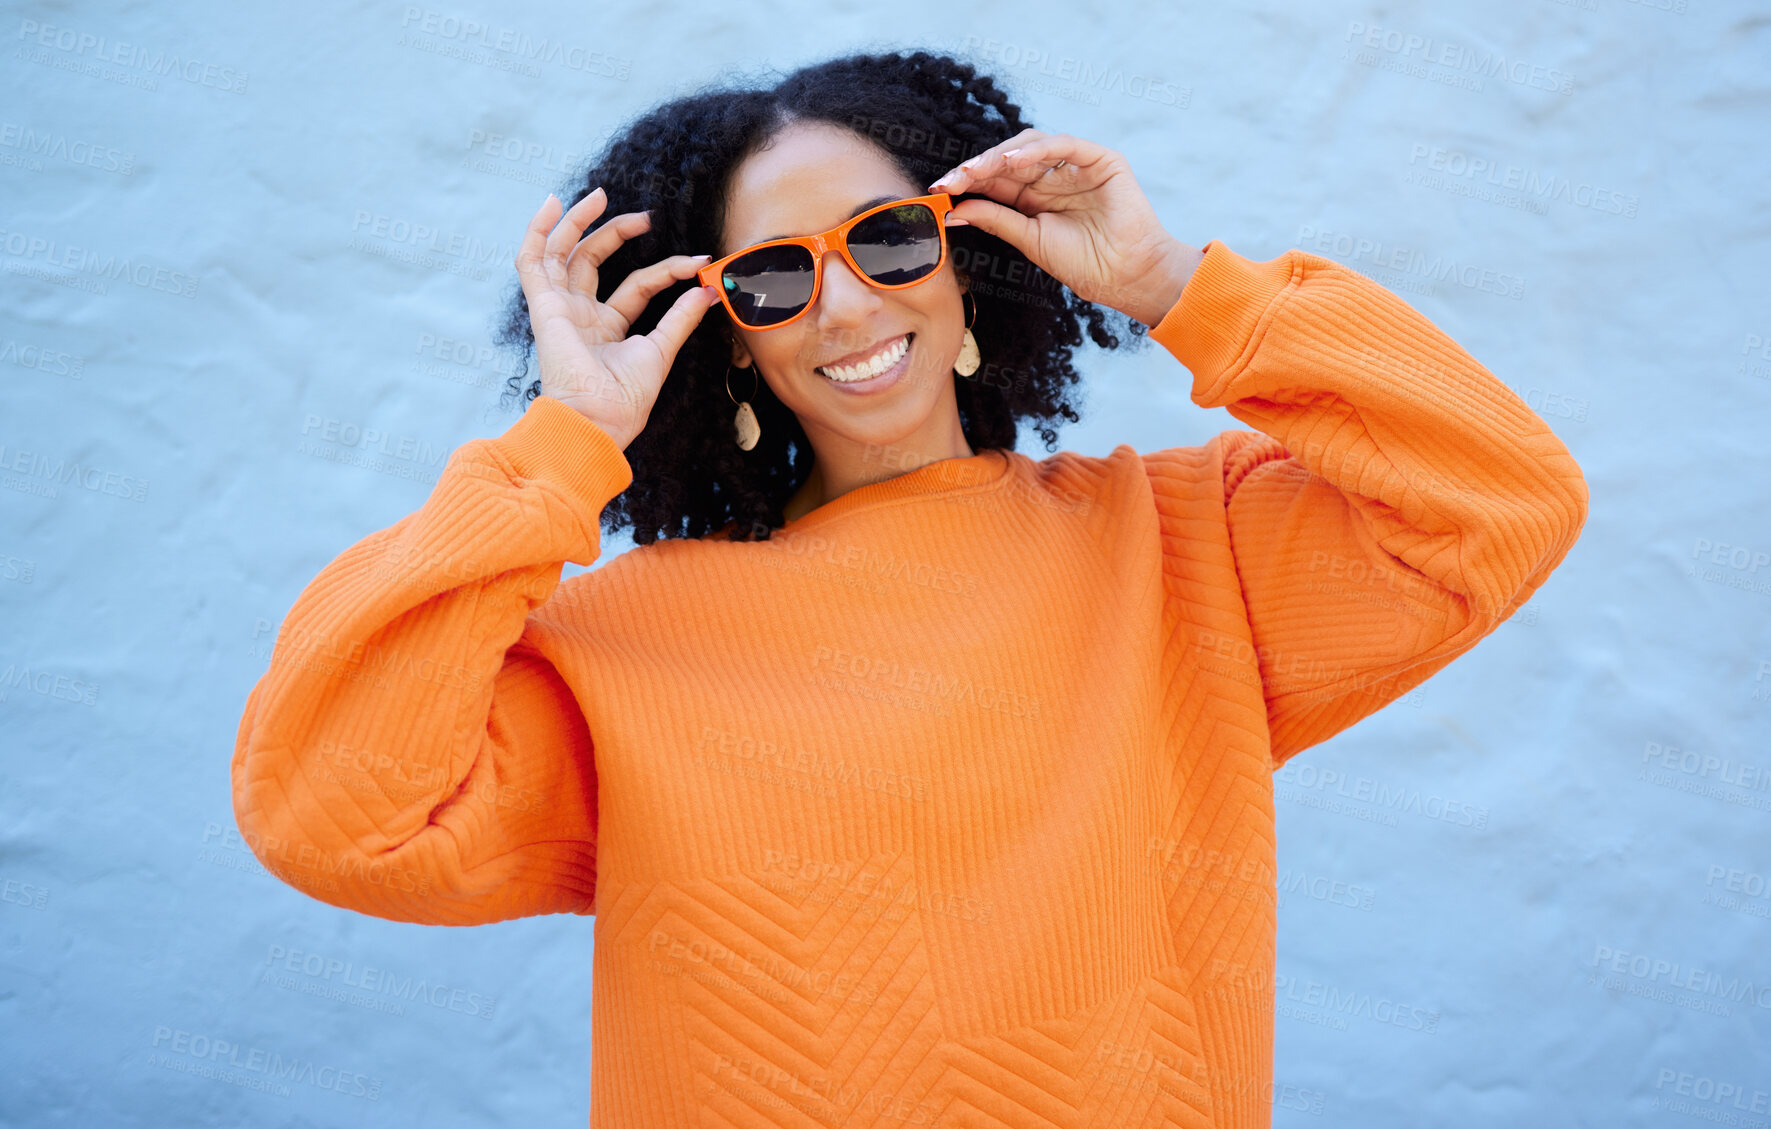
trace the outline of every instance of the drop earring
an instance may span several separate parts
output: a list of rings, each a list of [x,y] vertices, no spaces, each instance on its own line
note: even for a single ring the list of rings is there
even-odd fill
[[[750,402],[747,400],[740,403],[734,421],[737,445],[742,449],[748,451],[754,448],[760,437],[760,426]],[[737,402],[730,389],[729,378],[732,366],[728,365],[725,380],[728,396]],[[753,377],[758,375],[752,365]],[[753,388],[753,397],[757,391]]]
[[[970,327],[976,316],[976,301],[973,297],[971,317],[964,332],[960,351],[954,365],[954,371],[963,377],[970,377],[979,367],[981,358],[976,339]],[[962,291],[962,297],[970,297],[969,290]]]

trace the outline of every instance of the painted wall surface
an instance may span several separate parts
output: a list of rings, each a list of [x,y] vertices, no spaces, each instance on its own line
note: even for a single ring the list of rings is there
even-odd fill
[[[557,915],[474,929],[421,928],[346,913],[305,897],[264,872],[238,835],[227,770],[243,705],[297,593],[339,551],[419,507],[450,449],[518,418],[498,402],[509,360],[490,345],[520,231],[544,196],[634,114],[695,87],[853,51],[922,46],[957,53],[999,77],[1039,128],[1090,138],[1125,154],[1169,231],[1264,260],[1296,246],[1359,268],[1409,300],[1524,397],[1576,454],[1592,493],[1584,537],[1541,593],[1476,649],[1382,712],[1298,757],[1276,776],[1281,904],[1274,1125],[1771,1126],[1771,286],[1771,19],[1746,0],[1535,0],[1290,4],[694,6],[675,2],[247,5],[202,1],[175,5],[11,4],[0,14],[0,970],[0,1123],[25,1126],[582,1125],[589,1104],[591,920]],[[1190,403],[1187,371],[1158,347],[1114,354],[1087,347],[1085,420],[1062,431],[1061,447],[1089,454],[1196,444],[1239,422]],[[257,1053],[333,1068],[287,1086],[243,1065]]]

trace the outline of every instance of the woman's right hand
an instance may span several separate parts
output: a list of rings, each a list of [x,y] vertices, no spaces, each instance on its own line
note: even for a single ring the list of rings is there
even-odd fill
[[[645,211],[619,214],[582,239],[583,229],[603,211],[607,195],[600,186],[557,219],[558,199],[551,193],[530,222],[515,259],[534,335],[542,393],[569,405],[606,430],[623,450],[641,431],[677,353],[706,310],[720,301],[708,288],[696,286],[681,294],[649,334],[628,337],[628,330],[654,296],[703,267],[710,256],[673,256],[631,272],[604,303],[597,300],[597,268],[627,239],[648,229],[651,220]]]

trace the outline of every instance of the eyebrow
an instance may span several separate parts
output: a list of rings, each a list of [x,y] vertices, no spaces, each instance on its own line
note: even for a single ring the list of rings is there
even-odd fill
[[[876,206],[902,198],[894,195],[881,195],[857,206],[847,217],[851,219],[865,211]],[[774,240],[789,237],[784,234],[768,236],[758,242],[769,242]]]

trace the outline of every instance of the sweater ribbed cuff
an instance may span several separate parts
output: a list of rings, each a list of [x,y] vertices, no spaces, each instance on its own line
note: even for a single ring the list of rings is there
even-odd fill
[[[557,487],[584,505],[593,522],[609,501],[632,484],[632,468],[612,436],[589,418],[555,398],[541,394],[528,407],[524,414],[496,440],[500,452],[507,457],[520,476],[544,481]]]
[[[1234,252],[1217,239],[1205,245],[1202,258],[1175,304],[1147,335],[1165,347],[1194,374],[1192,400],[1202,406],[1220,406],[1222,387],[1252,352],[1265,316],[1276,299],[1301,275],[1296,252],[1289,251],[1266,262],[1255,262]]]

